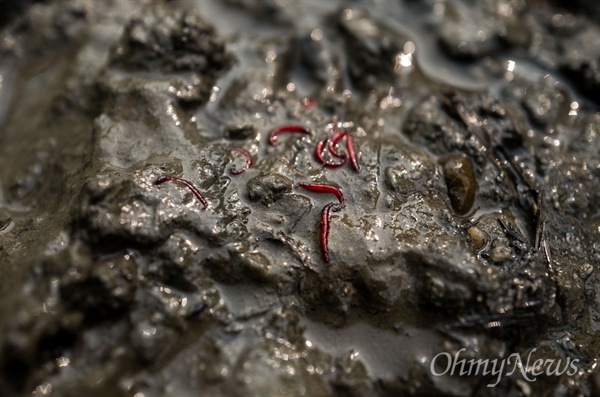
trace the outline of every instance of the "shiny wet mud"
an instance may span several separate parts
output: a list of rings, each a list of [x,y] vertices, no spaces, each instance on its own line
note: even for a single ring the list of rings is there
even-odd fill
[[[594,93],[600,81],[598,7],[582,1],[565,6],[529,1],[342,2],[218,1],[205,0],[146,4],[116,0],[111,8],[86,0],[45,2],[33,5],[3,28],[1,45],[0,156],[0,395],[28,394],[141,396],[176,395],[268,396],[527,395],[596,395],[599,386],[600,276],[600,114]],[[575,375],[541,376],[532,384],[518,371],[489,389],[490,376],[434,376],[430,366],[437,353],[454,354],[462,350],[472,359],[502,359],[513,353],[547,359],[578,359]],[[345,205],[327,213],[328,235],[323,244],[322,214],[338,197],[297,188],[299,183],[326,184],[340,190]],[[271,133],[286,125],[300,125],[307,133],[277,135],[277,145],[269,144]],[[231,173],[242,165],[231,153],[237,149],[251,157],[242,174]],[[317,147],[340,131],[349,133],[336,145]],[[326,167],[354,151],[355,164]]]

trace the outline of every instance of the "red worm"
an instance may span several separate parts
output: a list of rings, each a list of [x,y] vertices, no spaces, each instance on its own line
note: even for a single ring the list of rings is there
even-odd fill
[[[285,125],[275,129],[270,133],[269,140],[269,144],[273,146],[276,144],[276,140],[277,136],[283,133],[295,133],[310,134],[310,132],[305,128],[299,125]]]
[[[315,156],[320,163],[324,165],[325,161],[322,156],[327,139],[322,139],[324,140],[319,141],[316,146],[315,149]]]
[[[231,169],[230,172],[233,175],[238,175],[244,172],[249,168],[252,166],[253,162],[251,155],[244,149],[240,148],[235,148],[230,151],[242,154],[245,158],[246,161],[244,167],[238,170],[236,169]]]
[[[345,159],[346,158],[346,154],[345,153],[339,154],[335,148],[335,145],[342,139],[347,135],[348,135],[346,131],[342,131],[338,132],[329,139],[328,144],[328,149],[331,154],[336,157]]]
[[[358,163],[358,158],[354,148],[353,139],[351,134],[347,134],[346,137],[346,145],[350,161],[350,163],[353,169],[358,172],[360,169],[360,167]]]
[[[306,190],[315,192],[324,193],[330,193],[335,195],[340,203],[340,204],[344,204],[344,198],[342,193],[340,189],[334,186],[328,184],[314,183],[300,183],[296,186]]]
[[[208,208],[208,203],[199,191],[189,182],[180,178],[175,177],[171,176],[160,176],[154,183],[155,185],[159,185],[165,182],[170,181],[178,183],[183,185],[189,189],[194,195],[204,206],[204,210]]]
[[[322,256],[325,263],[330,263],[330,257],[328,247],[328,243],[330,227],[330,222],[329,217],[332,210],[336,212],[340,210],[341,206],[334,203],[328,203],[323,209],[321,213],[321,226],[320,241]]]
[[[323,158],[323,153],[326,146],[329,140],[327,138],[318,142],[315,148],[315,155],[318,161],[322,164],[329,168],[336,168],[341,166],[345,164],[347,158],[343,157],[341,161],[337,162],[330,161]]]

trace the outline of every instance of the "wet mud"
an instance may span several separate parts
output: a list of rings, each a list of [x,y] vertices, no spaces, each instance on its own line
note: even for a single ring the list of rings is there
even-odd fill
[[[600,10],[594,1],[312,1],[127,1],[57,0],[14,5],[1,21],[0,68],[0,395],[113,396],[424,396],[596,396],[600,391],[600,106]],[[475,360],[505,360],[512,355],[573,365],[573,371],[533,376],[530,367],[506,375],[444,373],[439,354]]]

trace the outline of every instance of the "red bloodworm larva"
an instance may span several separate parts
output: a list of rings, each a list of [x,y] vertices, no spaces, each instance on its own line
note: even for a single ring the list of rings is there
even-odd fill
[[[238,170],[239,169],[231,169],[230,172],[233,175],[238,175],[244,172],[249,168],[252,166],[253,162],[251,155],[244,149],[240,148],[235,148],[230,151],[242,154],[245,158],[246,161],[244,167],[243,167]]]
[[[346,158],[346,154],[344,153],[339,154],[335,148],[335,145],[348,134],[346,131],[342,131],[338,132],[329,139],[328,144],[328,149],[331,154],[335,157],[340,158]]]
[[[358,159],[357,155],[355,151],[352,135],[350,134],[346,134],[346,145],[350,161],[350,163],[353,169],[358,172],[360,169],[360,167],[358,163]]]
[[[344,198],[342,193],[340,189],[334,186],[328,184],[316,183],[298,183],[297,186],[306,190],[314,192],[323,193],[327,193],[334,194],[337,198],[340,204],[344,204]]]
[[[341,166],[345,164],[347,158],[343,157],[341,161],[337,162],[323,159],[323,153],[327,143],[329,142],[327,138],[318,142],[315,148],[315,155],[317,159],[320,163],[325,165],[325,167],[330,168],[336,168]]]
[[[287,125],[281,126],[275,129],[270,133],[269,138],[269,144],[273,146],[276,144],[276,140],[277,136],[283,133],[295,133],[310,134],[310,132],[305,128],[299,125],[290,124],[292,125]]]
[[[191,183],[183,179],[171,176],[159,176],[154,183],[155,185],[159,185],[165,182],[169,181],[178,183],[183,185],[189,189],[200,202],[204,205],[204,209],[207,209],[209,205],[205,198],[202,195]]]
[[[318,161],[322,164],[326,162],[322,157],[325,145],[327,143],[327,139],[323,139],[318,142],[315,148],[315,156]]]
[[[330,263],[330,258],[328,246],[329,233],[330,229],[330,221],[329,217],[331,211],[337,212],[342,208],[340,205],[333,203],[328,203],[323,209],[321,213],[321,226],[320,239],[321,251],[323,259],[325,263]]]
[[[325,167],[330,168],[337,168],[343,166],[346,162],[346,158],[342,158],[339,162],[327,161],[324,163]]]

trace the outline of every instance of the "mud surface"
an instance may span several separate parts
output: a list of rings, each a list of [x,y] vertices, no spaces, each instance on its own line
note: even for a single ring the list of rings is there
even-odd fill
[[[557,2],[497,0],[484,1],[254,1],[248,0],[168,2],[59,0],[12,7],[0,43],[0,395],[113,396],[385,396],[413,395],[484,396],[592,396],[600,394],[600,101],[600,9],[594,1]],[[459,352],[468,359],[505,359],[511,355],[575,363],[571,373],[542,375],[530,383],[531,368],[498,378],[491,375],[434,376],[430,365],[437,354]],[[328,183],[343,192],[344,206],[322,211],[336,196],[298,188],[297,183]],[[282,133],[271,146],[268,134],[282,125],[299,125],[309,133]],[[350,135],[319,152],[318,144],[342,129]],[[236,174],[249,161],[235,148],[246,150],[253,162],[245,172]],[[322,234],[329,221],[328,241]]]

